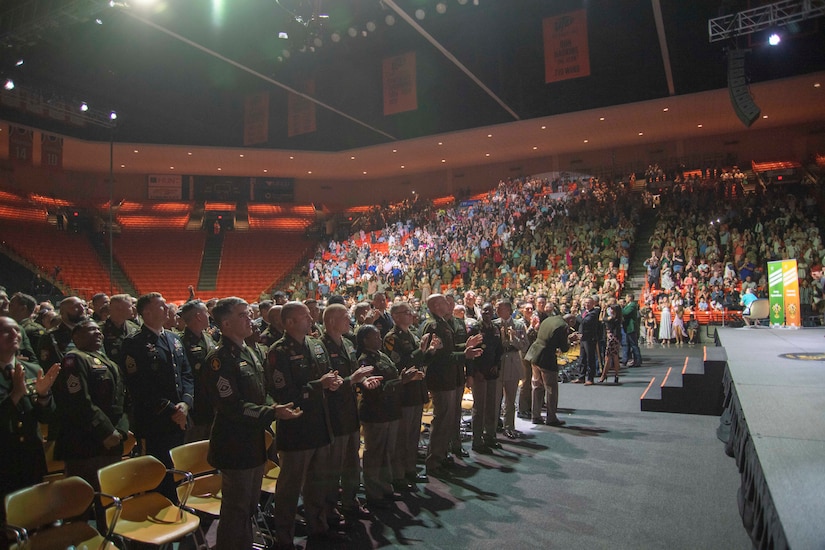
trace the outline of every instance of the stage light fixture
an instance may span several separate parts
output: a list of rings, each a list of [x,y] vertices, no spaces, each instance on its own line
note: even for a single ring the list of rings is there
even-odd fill
[[[85,112],[89,110],[89,107],[87,103],[86,102],[82,102],[80,106],[80,111]]]
[[[109,116],[110,120],[114,121],[115,120],[117,119],[117,113],[114,111],[112,111]]]
[[[289,38],[288,33],[282,31],[278,33],[278,37],[279,39],[283,39],[285,40]]]
[[[781,38],[779,34],[777,33],[772,33],[769,37],[768,42],[771,46],[775,46],[779,44],[781,42]]]
[[[99,25],[103,25],[103,23],[102,19],[98,18],[96,18],[95,21],[95,23]]]
[[[13,80],[9,79],[8,78],[5,82],[4,87],[7,91],[11,91],[15,88],[15,84]]]
[[[22,66],[24,64],[24,60],[23,59],[19,59],[15,64],[16,67]]]

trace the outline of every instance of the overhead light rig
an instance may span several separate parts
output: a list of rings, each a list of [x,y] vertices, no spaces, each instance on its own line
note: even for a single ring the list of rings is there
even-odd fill
[[[794,23],[825,16],[825,0],[785,0],[723,16],[708,20],[709,42],[716,42],[754,33],[767,29],[779,27]]]

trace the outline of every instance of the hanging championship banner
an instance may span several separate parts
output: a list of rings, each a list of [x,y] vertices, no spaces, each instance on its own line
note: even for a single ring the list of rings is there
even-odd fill
[[[767,264],[768,272],[769,295],[770,305],[770,325],[783,325],[785,322],[784,299],[782,261],[772,261]]]
[[[783,294],[786,326],[802,327],[800,310],[797,259],[782,261]]]
[[[390,115],[417,109],[416,52],[410,52],[402,55],[385,58],[383,63],[384,116]]]
[[[316,123],[316,104],[308,99],[299,95],[293,93],[289,93],[288,98],[288,137],[315,132],[317,128]],[[303,92],[313,97],[315,93],[315,80],[313,79],[306,82]]]
[[[20,164],[33,165],[33,130],[17,126],[9,125],[9,157],[10,161]]]
[[[590,75],[589,47],[588,40],[586,10],[582,9],[543,20],[543,32],[545,59],[545,82],[549,83],[586,76]]]
[[[42,133],[41,136],[41,165],[45,168],[52,170],[61,170],[63,157],[63,138],[58,136]]]
[[[268,142],[269,102],[269,94],[267,91],[247,96],[244,105],[244,145],[246,146]]]

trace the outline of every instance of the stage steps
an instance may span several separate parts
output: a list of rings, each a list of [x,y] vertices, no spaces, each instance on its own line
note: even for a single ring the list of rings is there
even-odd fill
[[[727,360],[727,355],[723,347],[706,347],[702,358],[688,356],[682,364],[669,367],[665,373],[653,377],[641,397],[640,404],[642,411],[708,415],[719,416],[723,411],[723,391],[722,380]]]

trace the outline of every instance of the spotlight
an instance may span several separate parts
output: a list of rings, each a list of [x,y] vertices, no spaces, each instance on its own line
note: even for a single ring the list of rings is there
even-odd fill
[[[436,6],[436,10],[438,14],[443,14],[445,13],[447,9],[447,5],[443,2],[439,2]]]
[[[282,31],[278,33],[278,38],[281,39],[285,39],[285,40],[289,38],[288,35],[288,33]]]
[[[768,41],[771,46],[775,46],[779,44],[781,42],[781,38],[779,34],[775,33],[772,33],[769,38]]]
[[[82,102],[80,106],[80,110],[83,112],[85,112],[89,110],[89,108],[86,102]]]
[[[19,59],[15,64],[16,67],[22,66],[24,64],[24,60],[23,59]]]
[[[99,25],[103,25],[103,23],[102,19],[98,18],[96,18],[95,21],[95,23]]]
[[[426,16],[426,12],[422,9],[417,9],[415,12],[415,17],[419,20],[424,20]]]
[[[115,120],[117,119],[117,113],[114,111],[112,111],[109,116],[110,120],[114,121]]]
[[[9,91],[14,89],[15,87],[14,81],[10,79],[7,79],[4,84],[4,88]]]
[[[392,14],[388,14],[385,18],[385,22],[388,26],[392,26],[395,24],[396,20],[394,16]]]

